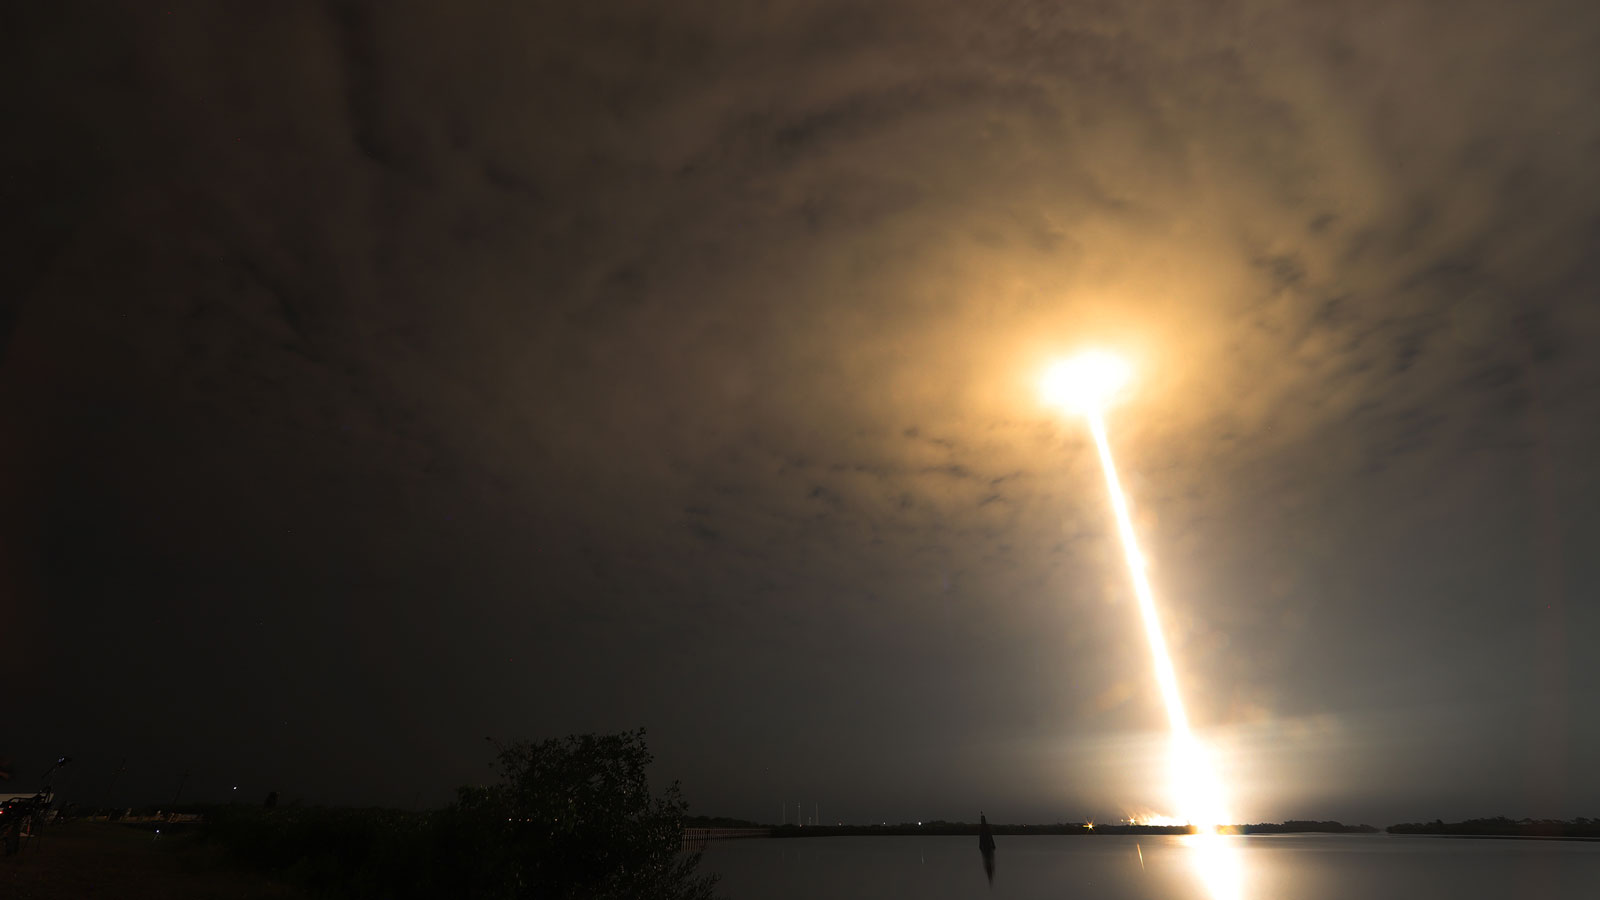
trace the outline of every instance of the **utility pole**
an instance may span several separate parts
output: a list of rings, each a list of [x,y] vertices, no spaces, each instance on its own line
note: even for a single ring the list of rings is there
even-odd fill
[[[191,769],[186,769],[181,774],[172,804],[174,812],[179,800],[183,788],[191,773]]]
[[[104,799],[104,804],[109,811],[112,803],[115,798],[114,789],[119,778],[126,770],[126,758],[124,757],[112,774],[111,779],[106,791],[106,795]]]

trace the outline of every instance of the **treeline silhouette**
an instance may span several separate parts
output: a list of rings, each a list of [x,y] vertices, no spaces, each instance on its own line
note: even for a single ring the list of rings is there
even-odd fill
[[[781,838],[841,836],[917,836],[978,835],[980,826],[976,823],[937,820],[920,823],[913,822],[892,824],[801,826],[793,824],[773,827],[770,835]],[[1050,835],[1091,833],[1084,823],[1064,823],[1029,825],[1005,825],[990,823],[994,835],[1020,835],[1027,834]],[[1138,833],[1185,833],[1188,829],[1180,827],[1175,829],[1147,831]]]
[[[1405,823],[1388,826],[1387,831],[1393,834],[1427,834],[1468,836],[1567,838],[1600,838],[1600,819],[1581,817],[1571,820],[1563,820],[1495,817],[1448,823],[1438,819],[1424,823]]]
[[[746,820],[727,817],[698,815],[700,816],[686,816],[683,821],[684,828],[767,828],[767,825]]]
[[[937,820],[920,823],[816,826],[787,825],[772,827],[772,837],[867,836],[978,835],[979,823]],[[991,824],[992,833],[1000,835],[1178,835],[1191,833],[1195,830],[1189,825],[1090,824],[1086,823],[1024,824]],[[1290,820],[1282,823],[1264,823],[1230,826],[1224,830],[1240,834],[1341,833],[1378,833],[1380,829],[1371,825],[1348,825],[1335,821]]]
[[[1355,833],[1379,833],[1379,828],[1368,824],[1348,825],[1335,821],[1288,820],[1282,823],[1260,823],[1238,826],[1235,832],[1245,834],[1328,833],[1332,834]]]

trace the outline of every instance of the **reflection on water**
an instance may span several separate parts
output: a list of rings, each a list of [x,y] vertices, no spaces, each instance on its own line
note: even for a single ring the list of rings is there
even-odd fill
[[[1209,900],[1242,900],[1452,897],[1467,900],[1513,897],[1593,899],[1600,876],[1600,842],[1473,840],[1397,835],[1273,835],[1107,836],[998,836],[999,864],[991,886],[977,862],[972,837],[861,837],[741,840],[709,843],[703,866],[724,876],[718,893],[733,900],[812,900],[821,897],[855,900],[908,897],[930,900],[1059,900],[1063,898]]]
[[[1213,830],[1200,833],[1182,836],[1178,839],[1191,856],[1197,879],[1204,887],[1211,900],[1244,900],[1242,875],[1242,860],[1238,845],[1238,838],[1219,834]]]
[[[988,881],[992,886],[994,880],[996,867],[996,843],[991,829],[984,816],[980,814],[979,837],[979,847],[985,874]]]

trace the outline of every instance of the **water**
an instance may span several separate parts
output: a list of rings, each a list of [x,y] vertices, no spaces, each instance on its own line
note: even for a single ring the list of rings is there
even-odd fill
[[[922,900],[1022,900],[1048,898],[1212,900],[1199,875],[1205,852],[1195,849],[1192,838],[1172,836],[998,836],[997,871],[992,886],[986,883],[975,837],[845,837],[716,841],[708,844],[702,868],[722,875],[718,893],[732,900],[833,900],[911,898]],[[1219,838],[1223,854],[1235,861],[1240,889],[1233,900],[1371,900],[1375,898],[1486,898],[1600,898],[1600,842],[1492,840],[1393,835],[1262,835]]]

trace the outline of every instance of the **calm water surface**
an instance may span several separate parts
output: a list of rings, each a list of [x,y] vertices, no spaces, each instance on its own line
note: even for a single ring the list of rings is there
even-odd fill
[[[986,883],[975,837],[855,837],[735,840],[709,843],[702,866],[723,876],[718,891],[732,900],[889,898],[1022,900],[1026,898],[1190,898],[1212,900],[1201,872],[1221,856],[1237,875],[1238,892],[1230,900],[1365,900],[1369,898],[1579,898],[1600,900],[1600,842],[1465,839],[1392,835],[1283,835],[1218,837],[1222,849],[1212,854],[1196,848],[1192,838],[1161,836],[999,836],[994,884]]]

